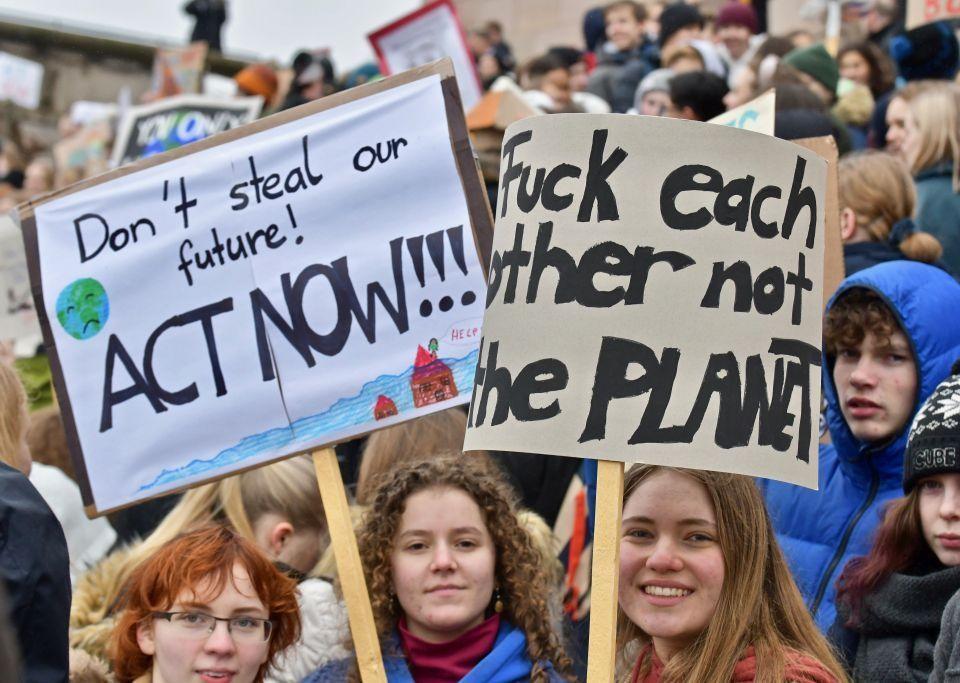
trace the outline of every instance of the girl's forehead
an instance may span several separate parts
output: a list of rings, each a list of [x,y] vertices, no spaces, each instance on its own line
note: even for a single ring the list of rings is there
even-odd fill
[[[242,565],[236,564],[233,569],[232,573],[226,572],[222,575],[211,573],[204,577],[194,586],[186,586],[182,588],[174,600],[175,604],[207,605],[220,601],[228,601],[232,603],[245,603],[251,605],[263,606],[263,602],[258,595],[247,570]]]
[[[486,530],[483,514],[477,502],[466,491],[451,487],[429,487],[410,495],[406,500],[400,523],[400,532],[414,526],[437,530],[447,528],[458,528],[462,526],[474,526]]]
[[[711,521],[715,521],[715,513],[712,501],[706,488],[701,482],[683,473],[666,470],[662,470],[649,475],[631,494],[624,507],[623,517],[642,516],[654,519],[669,519],[693,516]]]

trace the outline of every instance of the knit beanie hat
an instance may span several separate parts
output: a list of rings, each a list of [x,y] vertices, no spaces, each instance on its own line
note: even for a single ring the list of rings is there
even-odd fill
[[[807,47],[794,49],[783,58],[783,62],[813,78],[823,85],[832,93],[836,92],[839,79],[839,70],[836,62],[823,45],[818,43]]]
[[[732,0],[721,7],[716,16],[715,25],[717,29],[730,25],[737,25],[746,27],[752,34],[756,34],[758,30],[758,19],[754,8],[750,5],[745,4],[736,0]]]
[[[921,478],[935,474],[948,473],[960,473],[960,363],[955,363],[952,375],[940,383],[918,412],[911,427],[905,457],[903,487],[905,493],[909,493]]]
[[[634,106],[639,110],[644,96],[649,92],[658,91],[669,92],[669,83],[675,74],[671,69],[662,68],[652,71],[643,78],[639,84],[635,93],[635,101]]]
[[[923,79],[938,79],[951,80],[956,75],[960,58],[957,37],[946,22],[941,21],[920,26],[896,37],[891,40],[889,50],[900,74],[907,81]]]
[[[685,27],[696,25],[702,29],[704,23],[703,18],[697,7],[680,2],[666,6],[662,11],[659,20],[660,25],[659,46],[663,47],[670,37]]]

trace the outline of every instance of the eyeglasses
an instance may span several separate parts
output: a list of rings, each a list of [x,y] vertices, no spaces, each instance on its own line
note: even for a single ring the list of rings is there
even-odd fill
[[[206,638],[215,630],[217,622],[222,621],[227,623],[228,631],[236,642],[263,642],[269,640],[272,630],[273,622],[267,619],[248,616],[240,616],[228,618],[222,618],[200,612],[178,612],[154,612],[152,616],[167,620],[183,634],[199,638]]]

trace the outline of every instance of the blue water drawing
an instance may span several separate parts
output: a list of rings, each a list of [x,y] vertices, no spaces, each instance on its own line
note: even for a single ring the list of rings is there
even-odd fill
[[[399,412],[415,410],[410,381],[415,369],[411,366],[400,375],[383,375],[365,384],[357,395],[339,400],[323,412],[297,420],[289,425],[268,430],[262,433],[245,437],[236,445],[224,450],[209,460],[194,460],[184,466],[170,470],[164,470],[151,482],[140,487],[141,492],[226,467],[271,451],[275,451],[311,441],[324,434],[337,432],[353,426],[373,421],[373,408],[380,394],[388,396],[394,401]],[[458,359],[441,359],[452,371],[459,395],[469,395],[473,389],[475,371],[480,349],[474,349],[469,355]]]

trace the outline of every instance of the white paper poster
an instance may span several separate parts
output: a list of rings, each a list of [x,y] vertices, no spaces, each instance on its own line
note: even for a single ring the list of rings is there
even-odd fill
[[[0,341],[13,340],[30,340],[34,349],[40,338],[40,329],[31,292],[26,259],[20,228],[12,217],[6,214],[0,214]]]
[[[29,109],[35,109],[39,106],[44,69],[41,64],[7,53],[0,52],[0,100],[8,100],[22,107]]]
[[[469,110],[482,98],[482,90],[470,50],[466,43],[464,31],[451,0],[437,0],[411,13],[372,33],[368,37],[377,55],[384,74],[398,73],[446,57],[452,58],[465,112]]]
[[[433,75],[105,182],[36,207],[36,228],[46,312],[63,371],[96,508],[101,511],[276,458],[466,402],[472,386],[485,287],[465,196],[452,149],[440,77]]]

